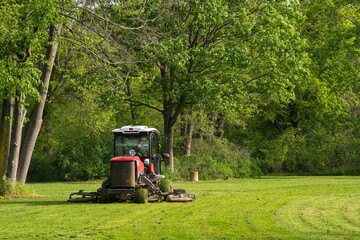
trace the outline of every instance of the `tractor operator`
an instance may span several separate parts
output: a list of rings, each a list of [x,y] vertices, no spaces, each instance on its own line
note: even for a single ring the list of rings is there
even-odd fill
[[[144,148],[145,142],[144,140],[140,140],[135,148],[136,153],[140,154],[140,156],[147,156],[147,149]]]

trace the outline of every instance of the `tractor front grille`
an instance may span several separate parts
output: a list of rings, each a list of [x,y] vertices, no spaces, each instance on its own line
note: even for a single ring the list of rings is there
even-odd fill
[[[134,161],[114,161],[112,162],[111,163],[111,175],[110,173],[111,179],[111,188],[131,187],[135,187],[136,182],[135,175],[136,170],[135,163]]]

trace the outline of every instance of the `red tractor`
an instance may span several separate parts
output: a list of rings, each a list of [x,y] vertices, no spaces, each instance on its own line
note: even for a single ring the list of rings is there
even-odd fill
[[[101,187],[95,192],[85,192],[81,190],[78,192],[70,194],[68,202],[109,202],[130,201],[142,203],[149,201],[165,201],[186,202],[195,200],[195,194],[187,192],[183,189],[177,189],[173,190],[171,182],[166,179],[161,173],[161,161],[168,159],[169,155],[165,153],[161,155],[159,152],[159,131],[154,128],[149,128],[146,126],[125,126],[118,129],[113,129],[114,137],[114,157],[110,161],[110,176],[103,182]],[[82,197],[72,197],[78,195]]]

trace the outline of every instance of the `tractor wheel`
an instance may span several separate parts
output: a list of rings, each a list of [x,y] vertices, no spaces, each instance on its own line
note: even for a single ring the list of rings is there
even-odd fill
[[[137,203],[147,203],[148,201],[148,190],[146,189],[139,189],[137,192]]]
[[[100,202],[104,203],[108,203],[112,201],[110,201],[110,196],[108,190],[108,188],[104,188],[101,193],[101,197]]]
[[[169,192],[173,191],[173,189],[172,182],[170,180],[166,179],[161,179],[159,183],[160,191],[163,192]]]

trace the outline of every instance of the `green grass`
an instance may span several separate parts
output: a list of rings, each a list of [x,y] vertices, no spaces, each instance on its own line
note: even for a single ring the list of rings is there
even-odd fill
[[[150,203],[146,204],[126,203],[97,204],[89,203],[66,203],[68,195],[81,189],[88,191],[95,191],[101,183],[62,183],[28,184],[38,195],[50,196],[46,198],[14,199],[0,199],[0,239],[68,239],[72,238],[79,239],[358,239],[360,235],[360,177],[265,177],[261,179],[245,179],[191,183],[175,183],[174,188],[184,188],[191,192],[196,193],[197,201],[188,203]]]

